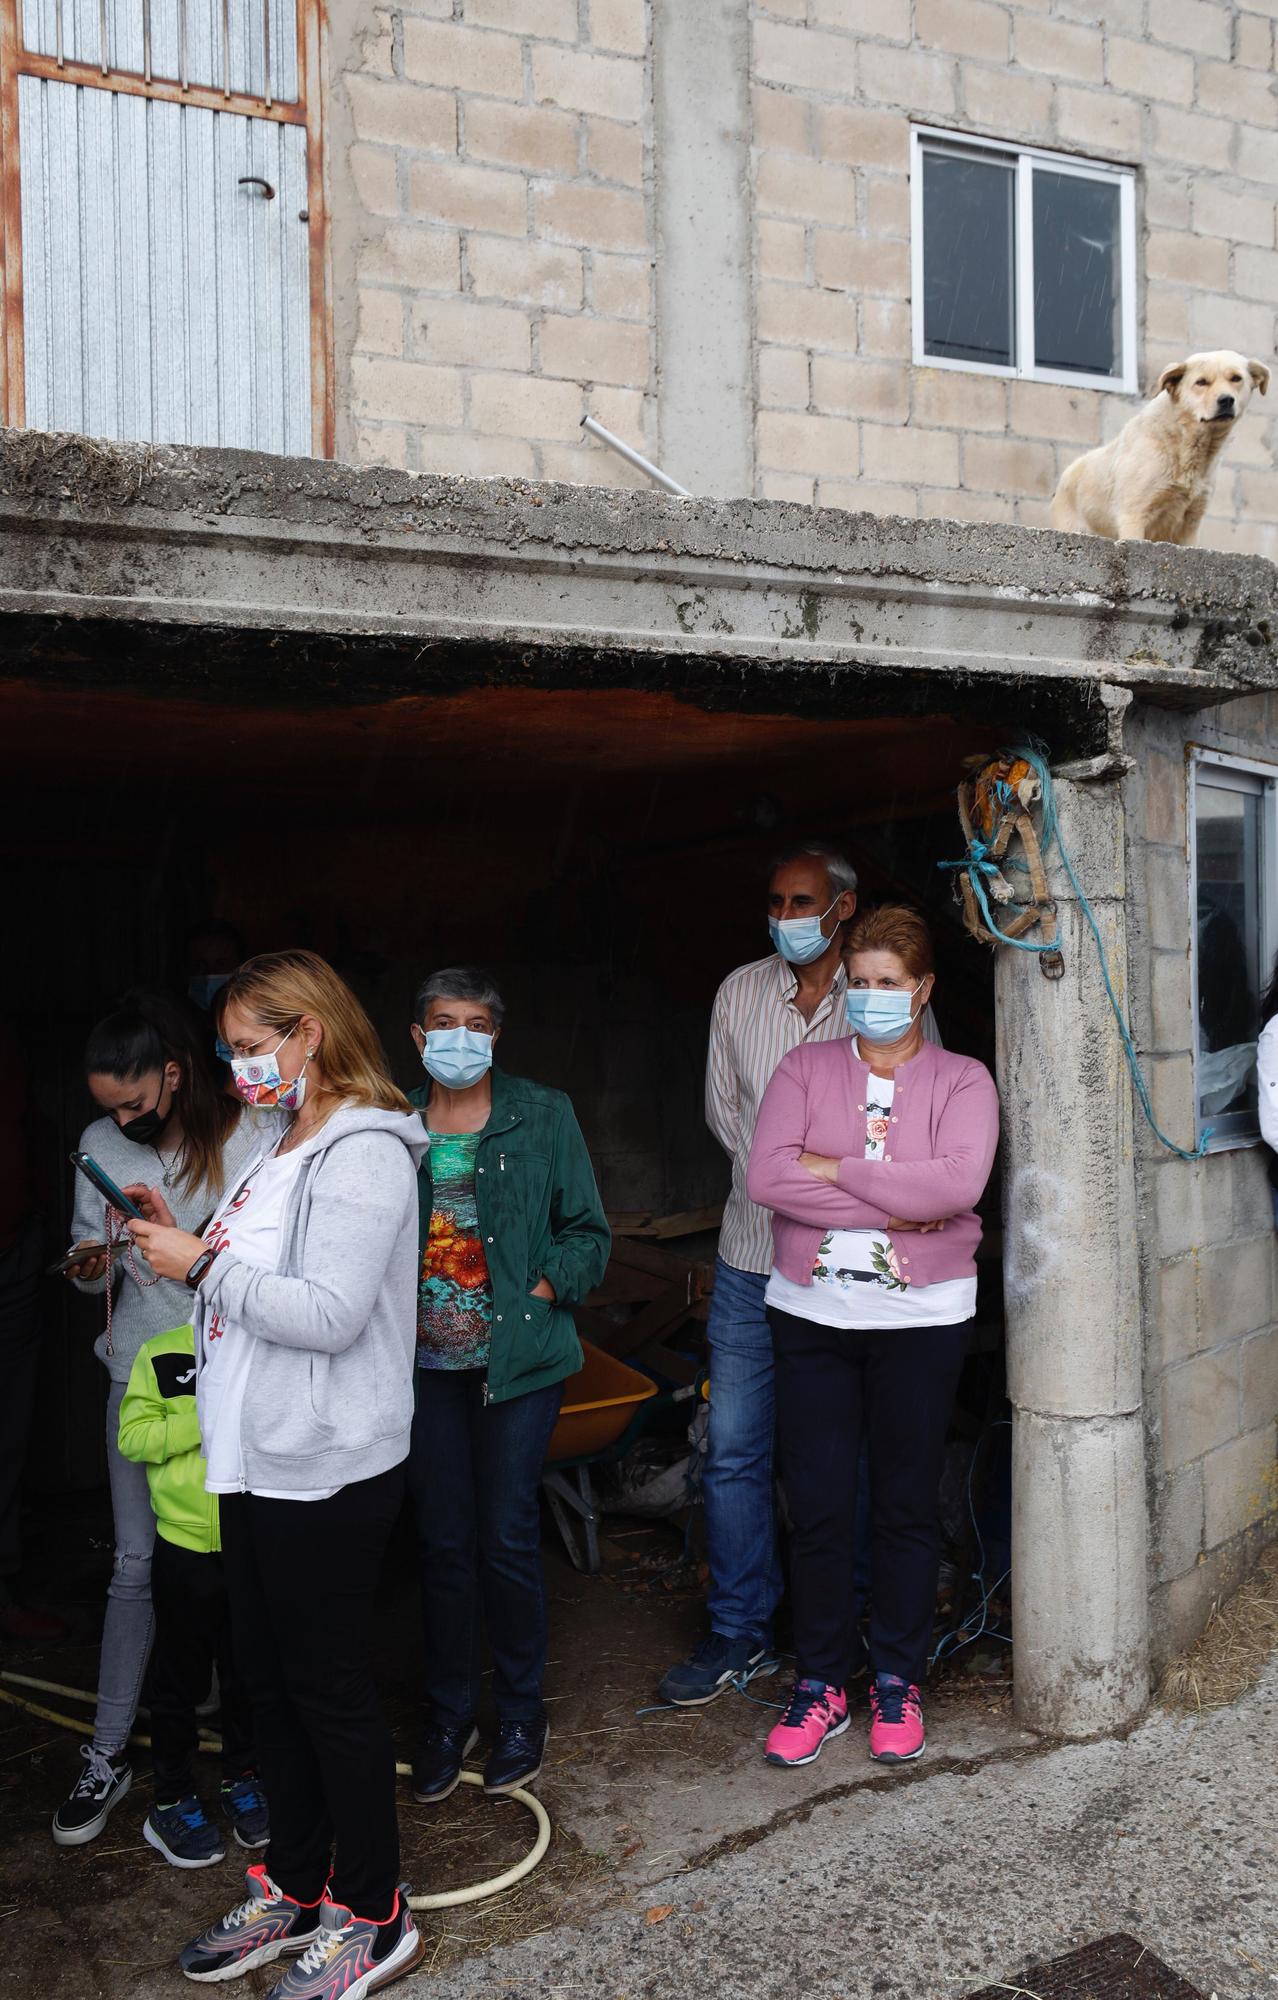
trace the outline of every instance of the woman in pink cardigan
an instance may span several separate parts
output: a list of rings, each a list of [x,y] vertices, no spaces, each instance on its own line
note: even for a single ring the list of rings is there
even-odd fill
[[[982,1064],[925,1042],[920,1024],[934,985],[932,943],[921,916],[889,905],[856,918],[846,944],[850,1040],[804,1044],[783,1057],[762,1100],[748,1171],[749,1198],[773,1211],[773,1269],[765,1295],[775,1354],[778,1446],[792,1529],[792,1587],[798,1678],[786,1712],[767,1738],[767,1761],[792,1766],[810,1763],[849,1720],[845,1684],[859,1648],[852,1597],[856,1473],[862,1430],[868,1439],[871,1489],[870,1756],[889,1764],[919,1758],[926,1744],[921,1703],[939,1568],[938,1484],[946,1435],[976,1304],[975,1252],[982,1229],[974,1210],[990,1174],[998,1141],[999,1109],[994,1081]]]

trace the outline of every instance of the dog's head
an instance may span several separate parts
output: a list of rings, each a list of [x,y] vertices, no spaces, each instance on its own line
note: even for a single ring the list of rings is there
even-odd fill
[[[1227,428],[1242,414],[1254,389],[1265,395],[1271,375],[1267,365],[1227,349],[1195,354],[1162,370],[1153,395],[1166,394],[1184,423],[1208,423]]]

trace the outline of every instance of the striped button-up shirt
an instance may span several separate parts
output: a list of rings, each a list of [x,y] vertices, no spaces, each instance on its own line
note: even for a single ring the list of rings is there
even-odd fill
[[[718,1252],[728,1265],[742,1271],[765,1274],[772,1268],[771,1212],[752,1204],[746,1195],[746,1170],[762,1095],[784,1053],[804,1043],[849,1036],[845,1007],[846,973],[840,960],[830,989],[807,1021],[795,1003],[799,985],[793,966],[777,953],[737,969],[721,984],[713,1007],[706,1075],[706,1117],[709,1126],[732,1160],[732,1188],[725,1207]]]

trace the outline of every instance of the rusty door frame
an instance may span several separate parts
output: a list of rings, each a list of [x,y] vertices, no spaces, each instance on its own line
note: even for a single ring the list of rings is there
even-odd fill
[[[0,269],[0,423],[18,427],[25,425],[25,390],[18,78],[25,75],[304,127],[307,135],[308,233],[312,451],[321,458],[333,456],[335,429],[332,350],[330,239],[326,204],[323,139],[327,38],[322,0],[296,0],[298,100],[281,103],[204,85],[184,84],[26,51],[22,44],[19,0],[0,0]]]

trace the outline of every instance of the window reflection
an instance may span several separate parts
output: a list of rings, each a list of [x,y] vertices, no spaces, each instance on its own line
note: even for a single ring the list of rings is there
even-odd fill
[[[1014,173],[1010,164],[930,151],[924,154],[924,344],[926,353],[945,358],[1010,366],[1014,359]]]
[[[1121,374],[1119,191],[1117,185],[1036,167],[1033,174],[1035,360],[1038,367],[1097,374]]]
[[[1198,1058],[1199,1113],[1202,1120],[1222,1129],[1237,1130],[1254,1115],[1256,1103],[1255,1057],[1262,975],[1261,907],[1262,791],[1247,791],[1212,783],[1200,768],[1196,788]],[[1220,1121],[1227,1114],[1242,1114],[1224,1129]]]

